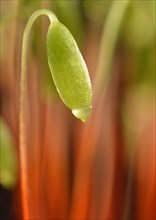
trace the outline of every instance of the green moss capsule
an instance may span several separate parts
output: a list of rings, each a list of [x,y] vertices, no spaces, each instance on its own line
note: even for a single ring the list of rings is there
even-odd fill
[[[0,183],[3,187],[7,189],[11,189],[15,187],[17,180],[17,160],[16,156],[14,143],[12,135],[9,129],[3,119],[0,116]]]
[[[81,54],[73,37],[67,28],[61,23],[56,21],[51,24],[48,30],[47,39],[47,44],[48,62],[56,88],[62,100],[66,106],[70,108],[75,116],[83,121],[87,121],[86,120],[90,114],[91,110],[92,92],[91,83],[86,65]]]

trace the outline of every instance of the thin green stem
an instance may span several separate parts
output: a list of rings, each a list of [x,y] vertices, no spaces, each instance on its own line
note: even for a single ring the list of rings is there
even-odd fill
[[[35,21],[39,16],[44,15],[48,16],[51,23],[57,20],[56,16],[49,10],[45,9],[41,9],[33,13],[29,19],[26,25],[24,32],[22,46],[21,70],[20,83],[20,88],[19,109],[19,150],[20,156],[19,154],[20,159],[20,163],[21,193],[22,204],[23,212],[23,219],[27,220],[31,219],[30,212],[29,202],[28,187],[28,172],[27,167],[28,169],[27,162],[27,157],[26,136],[26,99],[27,79],[27,66],[28,48],[30,33],[32,26]]]
[[[130,0],[118,1],[114,0],[114,2],[113,2],[107,19],[103,29],[100,45],[99,57],[97,67],[96,74],[96,78],[94,84],[94,98],[98,97],[101,90],[105,92],[107,88],[111,74],[111,65],[113,61],[114,56],[114,52],[115,50],[118,37],[122,22],[125,15],[125,13],[130,2]]]

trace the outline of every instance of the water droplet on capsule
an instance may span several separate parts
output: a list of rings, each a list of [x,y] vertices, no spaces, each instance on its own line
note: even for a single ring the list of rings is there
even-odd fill
[[[83,122],[87,122],[86,121],[89,116],[91,112],[92,107],[90,106],[85,108],[79,109],[74,109],[72,110],[72,114]]]

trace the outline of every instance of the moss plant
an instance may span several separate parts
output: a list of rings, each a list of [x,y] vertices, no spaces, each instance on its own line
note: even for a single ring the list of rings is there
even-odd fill
[[[26,135],[26,84],[27,63],[28,49],[28,45],[30,33],[32,26],[35,21],[39,16],[44,15],[48,16],[50,23],[47,36],[47,44],[48,61],[52,76],[57,90],[62,100],[67,107],[71,109],[73,114],[78,118],[85,122],[90,114],[91,110],[92,92],[91,84],[87,68],[85,63],[74,39],[66,27],[58,21],[57,17],[50,11],[45,9],[41,9],[32,14],[32,15],[29,19],[25,29],[23,37],[22,50],[21,70],[20,87],[19,119],[19,137],[20,157],[21,191],[23,214],[23,219],[31,219],[30,213],[28,190],[27,170],[27,166]]]

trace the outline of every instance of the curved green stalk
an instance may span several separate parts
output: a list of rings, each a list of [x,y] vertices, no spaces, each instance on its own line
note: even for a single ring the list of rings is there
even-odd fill
[[[20,93],[19,114],[19,143],[20,163],[20,172],[21,178],[20,176],[21,186],[22,207],[23,209],[23,218],[26,219],[31,219],[30,216],[29,204],[28,197],[28,185],[27,187],[28,182],[27,161],[26,140],[26,89],[26,85],[27,63],[28,49],[29,37],[32,26],[35,21],[39,16],[44,15],[48,16],[49,19],[52,24],[53,21],[57,21],[57,19],[55,15],[50,11],[45,9],[41,9],[32,14],[27,23],[26,27],[24,31],[22,46],[22,52],[21,67],[20,88]]]

